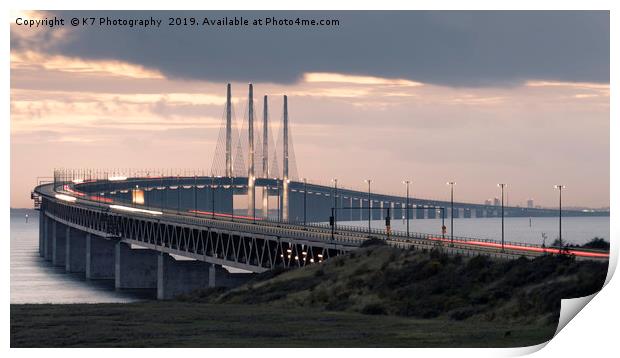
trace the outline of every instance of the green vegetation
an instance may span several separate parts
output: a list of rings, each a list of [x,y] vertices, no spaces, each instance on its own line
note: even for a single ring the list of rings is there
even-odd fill
[[[603,238],[595,237],[586,243],[581,245],[564,242],[560,242],[559,238],[554,241],[551,246],[554,247],[578,248],[597,250],[610,251],[610,243]]]
[[[123,304],[71,305],[11,305],[11,347],[81,346],[186,347],[273,347],[293,346],[316,347],[511,347],[538,344],[551,338],[556,329],[561,299],[592,294],[602,287],[607,271],[607,262],[579,261],[569,256],[544,256],[532,260],[524,258],[510,261],[495,261],[483,256],[469,258],[447,255],[439,251],[420,251],[396,249],[378,243],[322,263],[295,270],[275,270],[263,273],[239,288],[199,290],[171,301]]]
[[[448,255],[438,251],[425,252],[397,249],[385,246],[374,246],[331,259],[323,264],[285,272],[269,273],[269,277],[260,277],[241,287],[230,290],[203,290],[178,298],[183,301],[240,304],[267,304],[279,307],[309,307],[332,311],[354,312],[375,315],[392,315],[427,319],[435,318],[459,321],[464,320],[556,324],[559,316],[561,299],[585,296],[598,291],[603,285],[607,270],[607,263],[580,261],[568,256],[545,256],[530,260],[525,258],[509,261],[495,261],[485,256],[469,258]]]
[[[538,344],[551,338],[555,330],[553,326],[534,327],[521,325],[482,322],[473,328],[469,323],[441,320],[426,320],[387,316],[377,316],[340,312],[327,312],[315,309],[281,308],[265,305],[197,304],[171,301],[161,302],[148,302],[125,304],[32,305],[11,305],[11,320],[10,347],[17,347],[510,347]]]

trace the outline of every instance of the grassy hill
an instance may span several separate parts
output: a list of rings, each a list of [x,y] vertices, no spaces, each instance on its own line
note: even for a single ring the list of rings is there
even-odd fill
[[[439,251],[424,252],[398,249],[385,246],[374,246],[331,259],[322,264],[289,271],[269,272],[243,286],[230,290],[214,289],[197,291],[190,295],[180,296],[180,300],[197,302],[243,304],[266,304],[281,307],[309,307],[334,311],[343,311],[377,315],[393,315],[420,318],[439,318],[453,320],[475,320],[551,324],[556,324],[559,316],[561,299],[589,295],[599,290],[605,282],[607,263],[574,260],[564,256],[546,256],[533,259],[522,258],[510,261],[495,261],[483,256],[468,258],[447,255]]]
[[[607,263],[579,261],[567,257],[549,256],[531,260],[493,261],[485,257],[464,258],[445,255],[438,251],[426,252],[396,249],[384,246],[373,246],[302,269],[266,272],[245,285],[234,289],[214,289],[198,291],[171,301],[152,301],[122,304],[32,305],[11,305],[11,347],[335,347],[512,347],[538,344],[551,339],[556,329],[561,299],[591,294],[601,288],[607,272]]]

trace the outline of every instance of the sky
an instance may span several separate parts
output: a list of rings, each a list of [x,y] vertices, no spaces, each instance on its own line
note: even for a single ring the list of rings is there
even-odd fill
[[[270,119],[276,130],[282,117],[282,94],[287,95],[299,177],[326,184],[335,177],[341,186],[364,189],[364,179],[373,178],[373,191],[404,194],[403,179],[413,180],[413,196],[440,199],[450,198],[446,181],[456,181],[455,198],[460,201],[477,202],[500,195],[496,183],[508,183],[508,204],[524,206],[530,197],[538,205],[554,207],[558,200],[553,184],[566,184],[562,203],[567,206],[609,207],[609,12],[534,11],[401,12],[143,12],[41,11],[14,13],[15,17],[34,19],[83,17],[138,18],[163,18],[161,28],[62,27],[32,28],[11,23],[11,207],[31,207],[29,196],[37,177],[50,176],[54,168],[182,168],[210,172],[225,105],[226,82],[232,84],[236,119],[240,124],[247,101],[247,83],[253,83],[258,113],[262,113],[262,95],[270,95]],[[318,27],[166,27],[168,16],[217,19],[222,17],[339,19],[340,26]]]

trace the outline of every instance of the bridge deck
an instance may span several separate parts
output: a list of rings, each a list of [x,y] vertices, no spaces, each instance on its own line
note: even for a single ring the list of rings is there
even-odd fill
[[[499,258],[532,257],[549,253],[559,253],[558,249],[518,243],[507,243],[503,249],[497,241],[432,235],[416,233],[390,232],[374,229],[370,232],[360,227],[336,225],[334,229],[324,224],[314,223],[305,225],[294,222],[283,222],[232,216],[220,216],[162,208],[150,210],[140,205],[104,200],[69,183],[55,188],[53,184],[37,186],[35,192],[44,199],[42,209],[48,216],[65,224],[110,239],[115,239],[157,250],[217,264],[235,267],[255,272],[261,272],[277,266],[306,265],[358,248],[366,239],[375,238],[384,240],[390,245],[403,248],[429,249],[440,248],[448,252],[469,255],[483,254]],[[608,253],[584,250],[573,250],[569,253],[580,259],[608,259]],[[124,189],[115,182],[115,190],[132,190],[136,181],[127,181]],[[149,179],[139,179],[144,186]],[[91,187],[107,183],[90,183]]]

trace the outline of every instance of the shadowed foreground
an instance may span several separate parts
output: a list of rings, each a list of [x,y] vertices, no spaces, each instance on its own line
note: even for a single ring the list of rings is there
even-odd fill
[[[431,320],[386,316],[375,316],[346,312],[328,312],[310,309],[285,309],[262,305],[242,305],[191,303],[168,301],[122,304],[34,305],[11,305],[11,347],[235,347],[509,347],[539,344],[551,338],[555,330],[555,325],[524,325],[489,322],[459,322],[437,319]]]

